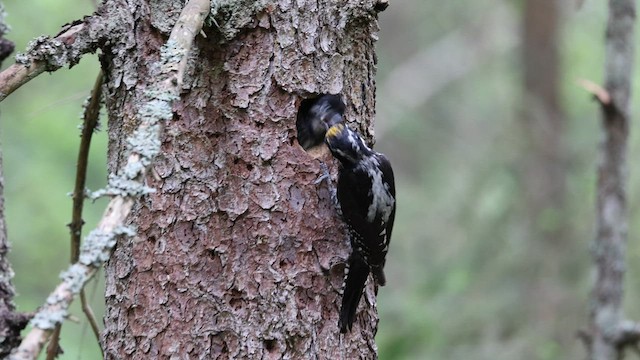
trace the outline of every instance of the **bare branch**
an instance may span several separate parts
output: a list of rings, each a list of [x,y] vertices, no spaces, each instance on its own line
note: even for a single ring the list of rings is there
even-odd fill
[[[102,94],[103,74],[101,70],[96,80],[88,103],[85,108],[78,156],[77,160],[76,177],[74,189],[72,196],[73,201],[72,212],[72,219],[69,225],[71,236],[71,253],[70,255],[71,263],[78,262],[82,227],[84,223],[82,215],[85,196],[86,176],[88,165],[88,158],[92,136],[98,122]]]
[[[59,343],[59,339],[61,331],[61,323],[57,324],[51,336],[51,340],[48,345],[46,351],[46,360],[53,360],[57,358],[62,352]]]
[[[99,346],[101,353],[103,353],[102,345],[100,347],[100,330],[95,316],[92,309],[89,304],[86,298],[85,289],[83,288],[79,295],[81,303],[82,310],[86,317],[93,332]]]
[[[78,63],[83,55],[90,52],[95,52],[102,37],[109,33],[107,29],[97,30],[106,26],[110,23],[97,16],[93,16],[69,25],[58,35],[54,38],[42,36],[31,41],[27,48],[25,53],[16,55],[16,63],[0,73],[0,102],[24,84],[46,71],[54,71],[63,66],[72,66]]]
[[[85,196],[86,175],[87,171],[90,146],[92,136],[96,129],[99,119],[102,94],[102,87],[104,80],[104,76],[101,70],[96,79],[89,102],[86,107],[84,113],[80,147],[78,157],[76,175],[76,181],[73,194],[73,201],[72,220],[69,225],[71,234],[71,262],[73,263],[79,260],[80,240],[82,227],[84,223],[82,216],[83,207]],[[82,309],[87,318],[96,339],[101,352],[103,347],[100,344],[100,331],[93,311],[87,301],[84,286],[79,295]]]
[[[611,102],[611,98],[608,92],[604,88],[597,84],[589,80],[585,79],[578,79],[577,82],[580,86],[588,92],[592,94],[602,105],[608,106]]]
[[[160,150],[160,123],[173,117],[172,107],[173,101],[178,98],[181,81],[180,64],[189,53],[195,37],[200,31],[210,8],[210,0],[191,0],[185,6],[176,25],[162,51],[158,76],[155,88],[148,90],[147,101],[142,105],[138,115],[141,124],[128,140],[130,154],[126,164],[117,175],[111,177],[108,192],[118,194],[110,202],[97,229],[86,237],[77,263],[71,266],[63,275],[63,281],[51,294],[32,322],[33,328],[10,359],[15,360],[36,358],[57,324],[63,321],[67,314],[68,306],[86,283],[108,259],[119,235],[133,235],[130,230],[124,227],[124,222],[133,207],[135,196],[145,193],[142,182],[153,159]]]

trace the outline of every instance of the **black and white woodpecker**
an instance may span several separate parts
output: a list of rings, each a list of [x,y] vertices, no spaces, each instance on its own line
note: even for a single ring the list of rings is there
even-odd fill
[[[384,155],[374,151],[367,146],[360,135],[342,123],[337,123],[329,128],[325,136],[325,141],[334,157],[340,162],[337,187],[337,197],[344,220],[348,226],[352,252],[349,259],[339,319],[340,332],[345,333],[351,330],[359,302],[363,292],[368,275],[372,273],[375,283],[380,286],[384,286],[386,282],[384,272],[385,258],[388,251],[395,215],[396,205],[394,177],[390,163]]]

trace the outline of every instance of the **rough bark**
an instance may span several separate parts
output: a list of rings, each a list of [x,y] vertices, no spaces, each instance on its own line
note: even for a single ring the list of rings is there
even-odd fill
[[[627,144],[630,122],[630,101],[635,45],[634,38],[635,14],[635,0],[609,0],[609,16],[606,34],[605,90],[609,93],[610,103],[602,103],[602,123],[604,135],[600,150],[600,159],[598,164],[596,237],[592,250],[596,273],[596,280],[591,296],[590,333],[588,338],[589,356],[591,360],[607,360],[622,359],[626,345],[631,342],[637,342],[640,338],[638,327],[623,319],[622,303],[628,221],[627,216],[626,184],[627,178]]]
[[[0,358],[5,358],[11,351],[11,350],[19,345],[21,340],[20,334],[21,330],[25,327],[30,317],[26,315],[15,312],[15,306],[13,302],[15,291],[11,281],[14,273],[7,258],[9,247],[9,243],[6,236],[6,229],[4,209],[4,181],[2,167],[2,154],[0,151]]]
[[[21,339],[20,332],[27,324],[29,317],[23,314],[16,313],[13,298],[16,293],[12,284],[12,279],[14,274],[7,257],[9,250],[9,243],[7,238],[4,209],[4,182],[2,164],[2,153],[0,150],[0,358],[6,357],[12,349],[19,345]],[[0,64],[11,54],[14,48],[13,43],[3,37],[8,30],[4,22],[4,6],[0,2]]]
[[[4,19],[5,15],[4,5],[0,1],[0,66],[4,60],[13,52],[14,46],[13,42],[9,40],[4,38],[5,34],[9,32],[9,26],[5,23]]]
[[[377,327],[373,287],[369,283],[354,330],[340,348],[337,325],[339,295],[348,248],[347,238],[331,202],[327,187],[313,185],[319,173],[319,163],[300,148],[295,139],[296,109],[302,98],[311,94],[342,92],[348,105],[347,118],[369,135],[374,114],[376,14],[373,1],[300,1],[258,2],[248,1],[217,1],[212,9],[216,22],[204,30],[206,37],[198,36],[187,70],[180,99],[174,104],[174,120],[165,124],[162,150],[146,183],[158,190],[137,204],[129,221],[139,229],[134,241],[120,241],[107,267],[107,309],[103,342],[107,359],[192,357],[197,358],[341,358],[376,358],[376,348],[373,337]],[[150,75],[183,2],[179,1],[108,0],[102,7],[119,20],[121,32],[103,50],[110,137],[110,170],[116,169],[126,156],[124,138],[136,125],[136,116],[141,100],[154,80]]]

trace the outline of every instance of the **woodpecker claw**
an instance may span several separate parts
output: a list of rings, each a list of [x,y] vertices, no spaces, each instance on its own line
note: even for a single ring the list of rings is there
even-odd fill
[[[328,185],[331,185],[331,180],[329,171],[327,166],[324,162],[320,162],[320,167],[322,171],[322,173],[314,182],[315,186],[323,182],[321,181],[327,180]]]
[[[339,216],[342,216],[341,208],[337,196],[337,192],[336,188],[333,184],[328,167],[324,162],[320,162],[320,166],[322,173],[314,182],[315,186],[325,181],[327,182],[327,186],[330,193],[331,200],[334,205]]]

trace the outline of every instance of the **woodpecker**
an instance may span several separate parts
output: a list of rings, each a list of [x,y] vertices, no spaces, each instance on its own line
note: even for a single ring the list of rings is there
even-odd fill
[[[342,100],[340,95],[326,94],[316,98],[303,100],[301,104],[298,112],[296,124],[299,144],[306,150],[319,145],[323,143],[326,131],[332,126],[343,121],[343,116],[345,109],[345,105]]]
[[[337,198],[342,212],[342,216],[348,227],[352,251],[349,259],[339,319],[340,332],[345,333],[351,330],[357,309],[368,276],[371,272],[375,283],[380,286],[385,286],[386,280],[383,269],[394,222],[396,206],[394,176],[389,160],[382,154],[374,151],[367,146],[360,135],[342,123],[335,124],[326,132],[325,141],[333,155],[340,163],[337,186]]]

